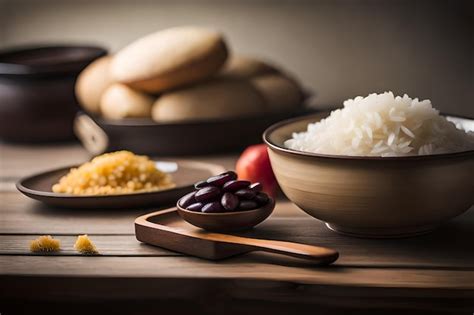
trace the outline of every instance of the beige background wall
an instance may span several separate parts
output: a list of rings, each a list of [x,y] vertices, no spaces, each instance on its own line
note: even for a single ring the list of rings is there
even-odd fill
[[[198,1],[141,1],[7,0],[0,0],[0,47],[35,42],[86,42],[104,45],[114,51],[140,36],[167,27],[185,24],[194,24],[210,26],[222,30],[226,35],[233,51],[260,56],[282,64],[292,71],[304,84],[318,94],[317,103],[321,105],[340,105],[343,100],[349,97],[388,90],[422,98],[430,98],[436,107],[448,112],[474,116],[473,92],[474,80],[472,5],[467,1],[315,1]]]

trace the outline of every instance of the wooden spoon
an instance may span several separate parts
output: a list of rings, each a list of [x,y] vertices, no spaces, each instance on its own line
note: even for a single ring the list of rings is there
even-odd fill
[[[216,233],[210,233],[187,224],[183,220],[178,214],[177,208],[172,208],[167,210],[151,213],[140,217],[135,220],[135,226],[136,236],[139,241],[171,250],[207,259],[218,260],[253,251],[262,251],[281,254],[304,259],[309,260],[318,265],[325,265],[334,262],[339,256],[338,252],[332,249],[328,248],[284,241],[280,241],[259,239]]]
[[[258,239],[221,234],[213,233],[209,233],[205,236],[212,238],[214,241],[237,245],[241,246],[246,251],[261,251],[281,254],[298,258],[310,260],[319,264],[329,264],[333,262],[338,258],[339,254],[337,251],[329,248],[309,245],[293,242]]]

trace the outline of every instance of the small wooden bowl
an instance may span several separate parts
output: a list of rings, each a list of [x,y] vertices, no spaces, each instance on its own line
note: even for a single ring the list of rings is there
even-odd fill
[[[308,123],[312,123],[326,117],[326,113],[280,122],[267,129],[264,135],[264,140],[269,148],[269,157],[277,180],[286,196],[300,208],[312,216],[325,222],[330,229],[344,234],[361,237],[405,237],[428,232],[450,219],[463,213],[474,204],[473,182],[474,178],[474,150],[454,153],[422,156],[388,157],[340,156],[311,153],[287,149],[283,142],[291,137],[292,133],[306,130]],[[450,116],[450,120],[467,127],[473,124],[473,120]]]
[[[193,225],[209,231],[218,232],[240,231],[250,229],[262,222],[272,213],[275,206],[275,202],[271,197],[265,206],[253,210],[229,212],[221,213],[206,213],[190,211],[182,208],[177,204],[178,213],[183,220]]]

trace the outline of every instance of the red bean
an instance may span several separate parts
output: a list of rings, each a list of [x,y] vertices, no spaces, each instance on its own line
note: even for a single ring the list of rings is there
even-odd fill
[[[239,204],[239,200],[238,197],[231,193],[227,193],[229,192],[225,193],[224,194],[221,199],[221,204],[225,210],[229,211],[233,211],[237,208]]]
[[[248,188],[256,192],[261,192],[263,188],[263,185],[261,183],[257,182],[252,184],[248,187]]]
[[[225,173],[215,176],[211,177],[207,179],[207,183],[214,186],[220,187],[224,185],[227,182],[233,179],[234,177],[233,171],[232,173]]]
[[[179,206],[183,208],[187,208],[190,205],[196,202],[195,196],[196,192],[197,191],[194,191],[187,194],[180,198],[180,199],[178,202]]]
[[[269,199],[268,195],[264,193],[260,192],[254,197],[256,198],[252,199],[258,203],[258,205],[262,206],[268,203]]]
[[[252,210],[257,208],[258,206],[256,202],[251,200],[241,200],[238,209],[243,211],[248,210]]]
[[[200,181],[194,184],[194,186],[195,189],[201,189],[210,185],[205,181]]]
[[[230,178],[230,180],[236,180],[238,176],[236,172],[232,171],[228,171],[221,174],[222,175],[228,175]]]
[[[199,202],[195,203],[194,203],[188,206],[186,209],[190,211],[200,212],[203,206],[203,203]]]
[[[215,199],[216,198],[220,195],[220,189],[216,187],[212,186],[208,186],[201,189],[197,191],[195,195],[195,199],[199,202],[203,202]]]
[[[241,189],[237,191],[236,190],[235,195],[238,197],[242,199],[246,199],[249,200],[253,199],[256,195],[256,192],[253,191],[249,189]]]
[[[234,192],[241,189],[249,187],[250,184],[252,184],[248,181],[244,180],[232,180],[224,184],[223,189],[223,191],[228,192]]]
[[[224,209],[223,208],[220,203],[221,202],[215,201],[213,202],[211,202],[204,205],[201,210],[204,213],[216,213],[223,212]]]

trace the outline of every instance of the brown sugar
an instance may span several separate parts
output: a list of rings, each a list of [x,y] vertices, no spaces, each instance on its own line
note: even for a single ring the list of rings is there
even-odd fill
[[[33,252],[55,252],[60,250],[60,241],[51,237],[50,235],[44,235],[34,240],[30,241],[30,251]]]
[[[75,243],[74,248],[79,252],[83,254],[99,254],[98,250],[94,244],[88,236],[89,235],[79,235]]]

